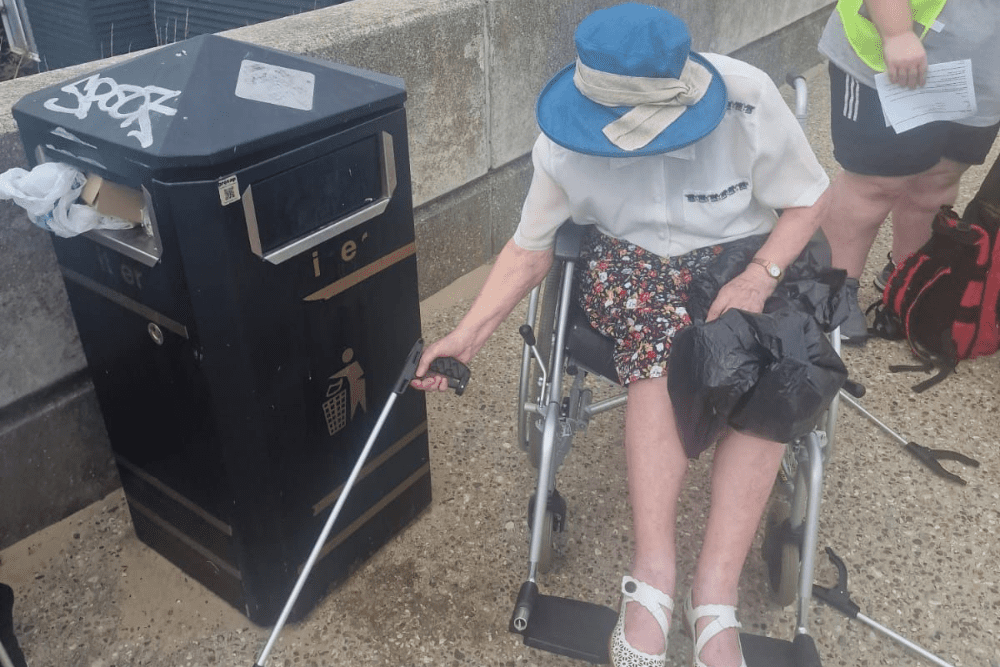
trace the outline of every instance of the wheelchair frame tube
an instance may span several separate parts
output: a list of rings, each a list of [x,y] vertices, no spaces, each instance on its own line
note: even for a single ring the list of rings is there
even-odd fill
[[[819,435],[814,431],[806,435],[806,446],[808,454],[808,466],[799,465],[798,472],[799,482],[808,481],[808,502],[801,551],[797,623],[797,634],[808,634],[808,621],[813,582],[819,523],[819,512],[822,495],[823,467],[824,469],[822,446]],[[803,472],[803,466],[808,469]],[[808,480],[803,479],[808,474]]]
[[[836,440],[837,422],[839,407],[840,390],[834,396],[827,409],[825,429],[827,436],[827,450],[826,455],[828,460],[832,459]],[[828,336],[832,346],[838,357],[841,357],[841,352],[842,346],[840,336],[840,327],[838,326]]]
[[[545,410],[545,422],[538,468],[538,480],[536,489],[529,560],[529,581],[536,582],[538,565],[541,554],[541,545],[544,517],[553,481],[552,461],[561,414],[564,353],[566,327],[572,290],[575,262],[567,261],[564,268],[560,289],[556,337],[550,358],[548,405]]]
[[[530,546],[528,582],[537,582],[537,571],[541,556],[543,533],[544,516],[547,509],[555,439],[558,425],[560,407],[558,402],[553,401],[549,403],[546,413],[538,471],[538,477],[532,521],[532,530]]]
[[[593,403],[587,406],[584,411],[588,418],[621,407],[627,403],[627,393],[623,393],[616,396]]]

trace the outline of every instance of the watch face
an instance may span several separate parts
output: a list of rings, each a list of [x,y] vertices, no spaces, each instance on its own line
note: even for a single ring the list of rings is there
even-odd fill
[[[768,267],[768,271],[771,276],[777,278],[780,274],[780,268],[773,264]]]

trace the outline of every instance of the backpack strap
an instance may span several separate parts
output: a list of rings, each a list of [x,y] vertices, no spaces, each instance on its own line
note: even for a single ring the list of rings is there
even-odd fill
[[[1000,156],[998,156],[973,199],[973,201],[977,201],[989,205],[1000,206]]]

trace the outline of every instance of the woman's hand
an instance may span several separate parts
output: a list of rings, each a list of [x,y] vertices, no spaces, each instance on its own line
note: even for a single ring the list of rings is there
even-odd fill
[[[707,314],[707,321],[712,321],[731,308],[757,313],[762,312],[764,303],[777,286],[778,281],[769,275],[763,267],[755,263],[750,263],[745,270],[727,283],[720,289]]]
[[[448,335],[424,348],[416,372],[416,378],[411,381],[411,387],[426,391],[448,391],[448,377],[436,374],[427,375],[430,365],[435,359],[443,357],[452,357],[467,365],[479,348],[474,343],[475,336],[463,328],[457,328]]]
[[[927,66],[927,58],[925,49],[918,36],[911,30],[907,30],[899,34],[883,38],[883,55],[886,66],[886,71],[892,83],[912,88],[925,86]]]

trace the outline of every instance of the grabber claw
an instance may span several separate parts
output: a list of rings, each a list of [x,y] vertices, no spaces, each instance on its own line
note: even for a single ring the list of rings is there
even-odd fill
[[[849,618],[856,618],[860,610],[859,606],[853,602],[847,589],[847,571],[843,560],[835,553],[831,547],[827,546],[825,550],[831,562],[838,569],[838,580],[836,585],[828,588],[823,587],[816,584],[813,585],[813,596],[842,613]]]
[[[968,484],[964,479],[944,468],[938,461],[943,460],[953,460],[972,467],[976,467],[980,465],[979,461],[955,451],[939,449],[931,449],[911,441],[903,447],[930,469],[933,473],[946,479],[962,485]]]
[[[949,663],[899,634],[869,618],[860,612],[859,606],[853,602],[847,589],[847,571],[843,562],[829,546],[825,550],[830,560],[836,567],[838,571],[838,580],[836,586],[826,588],[813,584],[813,596],[842,613],[850,619],[859,621],[909,649],[940,667],[955,667]]]

